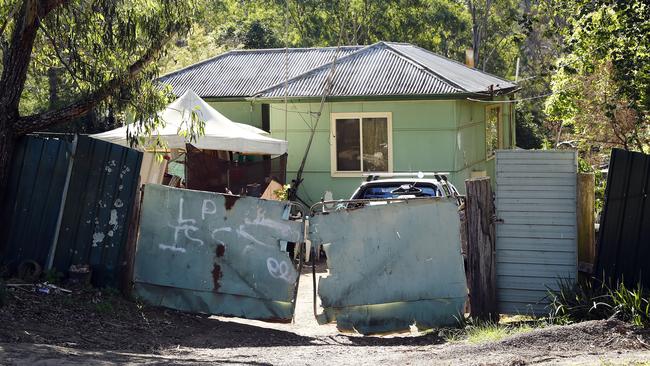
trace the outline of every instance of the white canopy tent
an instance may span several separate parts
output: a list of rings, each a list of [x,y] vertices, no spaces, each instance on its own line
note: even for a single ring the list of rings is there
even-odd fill
[[[152,133],[152,137],[157,137],[166,143],[168,149],[185,149],[185,144],[190,143],[197,148],[201,149],[231,151],[249,154],[281,155],[287,152],[287,141],[269,137],[265,131],[252,126],[234,122],[221,114],[192,91],[188,90],[179,98],[170,104],[166,109],[159,113],[159,117],[164,121],[165,126],[160,126]],[[127,138],[128,125],[107,132],[91,135],[91,137],[125,146],[129,146]],[[204,134],[193,141],[180,134],[192,121],[192,112],[196,113],[199,120],[205,122]]]

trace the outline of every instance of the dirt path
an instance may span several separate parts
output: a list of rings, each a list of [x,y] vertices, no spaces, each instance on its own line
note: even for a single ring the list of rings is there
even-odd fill
[[[9,303],[0,310],[0,365],[60,365],[161,364],[194,365],[203,364],[233,364],[252,365],[269,364],[292,365],[333,364],[452,364],[457,365],[590,364],[627,364],[633,361],[650,361],[649,341],[646,333],[617,321],[597,321],[562,327],[549,327],[513,336],[497,342],[470,344],[464,341],[447,343],[434,332],[427,334],[413,333],[387,337],[366,337],[339,334],[334,325],[317,325],[312,313],[311,275],[302,275],[295,324],[270,324],[261,322],[217,317],[210,318],[146,307],[95,291],[85,292],[72,295],[45,295],[22,292],[10,294]]]

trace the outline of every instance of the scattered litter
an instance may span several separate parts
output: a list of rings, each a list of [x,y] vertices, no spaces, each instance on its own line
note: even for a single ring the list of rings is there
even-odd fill
[[[68,293],[72,293],[72,291],[55,285],[47,282],[32,284],[6,284],[6,287],[12,288],[16,288],[23,291],[30,292],[37,292],[45,294],[56,293],[61,293],[59,292]]]
[[[91,269],[89,265],[84,265],[80,264],[74,265],[74,264],[69,267],[68,274],[68,279],[70,283],[75,284],[86,285],[90,284],[91,277],[92,273]]]

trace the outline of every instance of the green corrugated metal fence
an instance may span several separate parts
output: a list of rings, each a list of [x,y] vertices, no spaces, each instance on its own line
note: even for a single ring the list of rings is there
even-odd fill
[[[1,242],[2,264],[8,267],[9,272],[14,272],[20,263],[27,260],[33,260],[45,267],[49,250],[55,231],[72,148],[71,139],[59,138],[44,138],[33,136],[25,136],[18,142],[14,155],[7,192],[1,214],[3,227]]]
[[[71,264],[90,264],[93,271],[93,283],[97,286],[117,286],[119,273],[123,267],[122,248],[126,240],[131,209],[138,187],[138,179],[142,156],[138,151],[84,136],[79,136],[76,145],[70,142],[73,136],[60,135],[56,138],[50,137],[29,136],[21,140],[18,146],[11,173],[11,179],[2,214],[4,222],[12,224],[4,226],[2,263],[13,270],[24,260],[34,260],[44,268],[48,266],[48,253],[53,252],[53,268],[65,274]],[[70,163],[72,165],[66,191],[66,182]]]

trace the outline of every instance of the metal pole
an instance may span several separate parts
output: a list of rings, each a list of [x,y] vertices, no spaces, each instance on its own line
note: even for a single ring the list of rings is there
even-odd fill
[[[53,238],[53,241],[48,254],[47,261],[46,270],[51,270],[53,263],[54,257],[58,243],[58,239],[67,197],[68,190],[71,177],[72,170],[74,163],[74,159],[76,154],[76,150],[78,139],[78,135],[75,135],[73,140],[72,145],[66,178],[62,194],[61,199],[57,221]]]

